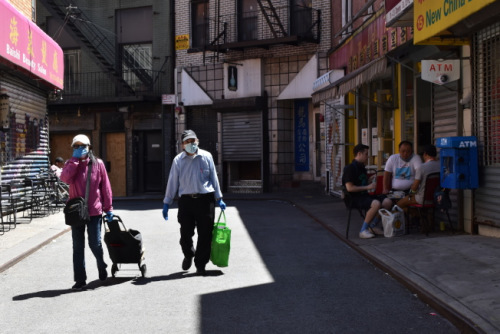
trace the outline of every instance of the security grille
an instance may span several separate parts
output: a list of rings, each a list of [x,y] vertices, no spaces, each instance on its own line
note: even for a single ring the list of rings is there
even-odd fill
[[[500,23],[496,23],[481,30],[473,35],[472,51],[473,89],[474,131],[479,140],[480,164],[480,184],[475,194],[475,203],[474,218],[475,222],[500,227],[500,210],[497,199],[500,193],[500,63]]]
[[[483,166],[498,166],[500,162],[500,22],[480,31],[474,35],[473,52],[474,55],[473,68],[474,91],[473,110],[475,110],[475,132],[481,144],[481,157],[480,161]]]

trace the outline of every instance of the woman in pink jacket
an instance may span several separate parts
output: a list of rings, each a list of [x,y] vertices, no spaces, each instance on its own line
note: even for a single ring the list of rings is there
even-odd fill
[[[73,152],[73,157],[66,162],[61,174],[60,179],[69,185],[69,199],[77,197],[81,197],[85,198],[87,174],[87,168],[90,161],[92,161],[92,169],[88,201],[88,205],[90,218],[90,222],[80,227],[72,227],[73,251],[73,265],[75,285],[71,289],[78,290],[85,289],[87,276],[86,274],[84,253],[85,243],[85,228],[87,228],[88,238],[88,244],[96,259],[99,273],[99,279],[104,281],[107,277],[107,265],[104,261],[101,237],[102,213],[106,212],[108,220],[112,220],[113,216],[112,209],[112,192],[111,187],[103,161],[93,156],[89,139],[86,135],[79,134],[73,138],[72,144]]]

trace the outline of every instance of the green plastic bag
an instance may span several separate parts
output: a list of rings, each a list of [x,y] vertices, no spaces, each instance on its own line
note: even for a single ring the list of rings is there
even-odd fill
[[[226,220],[225,215],[223,210],[218,219],[213,228],[213,233],[211,247],[211,254],[210,259],[213,264],[219,267],[227,267],[229,258],[230,247],[231,231],[226,225]],[[221,222],[221,216],[224,216],[224,220],[225,221]]]

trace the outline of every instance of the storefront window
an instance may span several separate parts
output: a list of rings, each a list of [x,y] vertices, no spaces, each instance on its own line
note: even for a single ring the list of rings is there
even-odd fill
[[[393,152],[394,122],[392,104],[392,90],[389,89],[390,85],[390,80],[383,80],[373,82],[367,85],[363,85],[358,91],[357,101],[358,111],[358,126],[360,130],[360,142],[366,145],[370,146],[370,156],[368,164],[373,166],[382,167]],[[379,127],[381,128],[379,137]]]

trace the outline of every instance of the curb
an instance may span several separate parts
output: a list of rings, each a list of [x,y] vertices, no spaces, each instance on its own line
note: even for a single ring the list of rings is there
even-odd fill
[[[6,270],[18,263],[38,250],[50,243],[64,234],[71,230],[71,228],[68,228],[50,237],[46,240],[24,252],[18,256],[12,259],[1,265],[0,266],[0,273],[1,273]]]
[[[302,211],[328,231],[333,234],[339,239],[345,243],[351,248],[355,250],[361,255],[367,259],[378,268],[387,273],[413,293],[417,295],[419,299],[433,308],[460,330],[461,333],[477,333],[482,334],[487,333],[472,322],[472,321],[458,312],[443,301],[434,297],[431,293],[413,282],[408,280],[402,273],[387,265],[376,257],[367,252],[348,239],[342,234],[311,214],[308,210],[290,200],[287,200]]]

